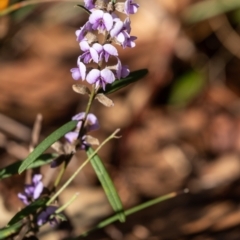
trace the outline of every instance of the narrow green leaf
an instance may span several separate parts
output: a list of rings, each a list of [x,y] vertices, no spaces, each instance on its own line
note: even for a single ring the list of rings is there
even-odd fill
[[[135,82],[145,76],[148,72],[148,70],[146,69],[143,69],[139,70],[132,72],[125,78],[120,79],[115,81],[111,84],[108,84],[106,87],[105,92],[102,88],[97,92],[99,93],[110,94],[134,82]]]
[[[123,207],[119,196],[109,175],[103,163],[97,154],[90,160],[90,161],[101,184],[110,203],[113,209],[117,214],[118,218],[121,222],[124,222],[125,221],[125,217]],[[87,155],[90,156],[94,151],[90,146],[87,150]]]
[[[34,150],[34,151],[30,153],[28,157],[24,160],[20,166],[18,171],[19,173],[20,174],[29,167],[29,165],[33,163],[38,157],[54,143],[74,128],[76,127],[78,121],[71,121],[67,123],[59,128],[42,141]]]
[[[31,214],[35,214],[37,210],[41,207],[44,207],[49,199],[47,198],[40,198],[21,210],[9,221],[8,225],[10,226],[20,221],[24,218],[30,215]]]
[[[7,227],[0,229],[0,239],[8,239],[8,237],[9,237],[13,234],[17,233],[19,231],[23,224],[22,222],[18,222],[14,224],[8,227]]]
[[[10,177],[18,173],[18,170],[22,162],[23,161],[18,161],[5,167],[1,169],[0,170],[0,179],[2,179]],[[59,155],[55,154],[52,154],[48,153],[47,154],[43,154],[38,157],[34,162],[27,167],[27,169],[36,168],[49,163],[55,158]]]

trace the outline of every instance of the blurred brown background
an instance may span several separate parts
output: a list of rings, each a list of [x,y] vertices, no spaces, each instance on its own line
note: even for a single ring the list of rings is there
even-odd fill
[[[170,0],[160,0],[150,1],[138,0],[140,7],[138,13],[132,17],[132,35],[138,36],[137,45],[134,49],[119,50],[122,61],[132,69],[149,68],[149,74],[144,79],[110,96],[116,105],[112,108],[106,108],[96,102],[91,110],[100,118],[101,129],[94,134],[101,140],[117,128],[121,128],[122,138],[108,144],[100,153],[114,181],[126,209],[149,199],[171,192],[188,188],[190,192],[147,209],[129,217],[124,224],[117,223],[91,234],[87,239],[122,239],[131,240],[146,239],[153,240],[184,239],[205,240],[240,240],[240,213],[239,209],[240,191],[240,79],[240,13],[238,0],[224,0],[222,5],[218,1]],[[80,96],[72,91],[72,80],[69,69],[75,66],[80,50],[75,38],[75,31],[86,21],[87,15],[70,1],[67,3],[45,3],[26,7],[0,18],[0,167],[27,157],[32,127],[38,112],[43,115],[42,139],[78,112],[84,111],[87,100],[86,96]],[[40,239],[60,239],[82,233],[100,220],[111,214],[111,210],[93,171],[88,165],[60,198],[61,203],[65,202],[77,191],[81,195],[65,212],[71,222],[60,231],[51,231],[46,227],[40,235]],[[11,217],[22,205],[15,195],[23,189],[25,175],[7,179],[0,182],[0,227],[4,226]],[[80,152],[71,163],[65,176],[65,181],[86,157]],[[51,180],[52,172],[46,166],[43,172],[46,186]],[[4,0],[0,0],[0,7],[4,9]]]

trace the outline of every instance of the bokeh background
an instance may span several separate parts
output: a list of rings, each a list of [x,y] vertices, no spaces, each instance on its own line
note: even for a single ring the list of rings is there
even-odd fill
[[[123,50],[119,49],[121,60],[133,70],[148,68],[149,74],[142,80],[110,96],[116,105],[112,108],[106,108],[95,101],[92,111],[99,117],[101,128],[95,135],[102,141],[108,135],[117,128],[121,128],[122,138],[109,143],[100,153],[113,180],[126,209],[147,200],[175,191],[180,192],[187,187],[191,191],[187,194],[180,194],[176,197],[130,216],[125,224],[115,223],[90,235],[85,239],[139,240],[137,239],[160,240],[176,239],[181,240],[240,240],[240,98],[240,0],[156,0],[152,1],[138,0],[140,7],[138,13],[132,17],[132,34],[138,37],[136,48]],[[74,33],[87,19],[86,13],[74,6],[82,1],[55,1],[27,6],[7,14],[3,14],[6,8],[18,1],[0,0],[0,91],[0,167],[25,158],[28,154],[32,128],[38,113],[42,114],[43,119],[42,123],[41,140],[54,130],[71,119],[73,115],[84,110],[87,100],[86,96],[81,96],[72,91],[73,82],[69,69],[76,66],[76,59],[81,53]],[[62,205],[76,192],[80,193],[79,198],[64,212],[70,221],[56,229],[45,227],[38,238],[43,239],[62,239],[80,234],[111,214],[111,209],[92,169],[89,164],[63,193],[59,200]],[[4,226],[8,221],[22,206],[16,195],[22,190],[27,177],[25,174],[0,181],[0,227]],[[70,164],[63,181],[67,179],[85,158],[84,153],[78,153]],[[51,184],[52,178],[56,173],[46,167],[42,170],[45,186]]]

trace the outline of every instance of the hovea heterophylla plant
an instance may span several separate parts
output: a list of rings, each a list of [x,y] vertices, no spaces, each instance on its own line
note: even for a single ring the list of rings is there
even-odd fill
[[[151,205],[169,198],[175,196],[175,194],[167,195],[134,208],[128,210],[124,210],[123,205],[112,180],[103,162],[97,153],[108,141],[118,138],[119,128],[115,131],[107,138],[102,142],[90,135],[92,131],[98,130],[101,124],[99,123],[98,118],[95,114],[90,112],[92,104],[97,100],[104,105],[108,107],[114,107],[114,101],[107,96],[138,80],[147,74],[147,69],[143,69],[131,72],[129,68],[121,62],[116,45],[121,46],[125,51],[136,46],[135,40],[138,38],[131,35],[131,24],[130,15],[137,13],[139,6],[134,0],[127,0],[123,2],[106,0],[84,0],[84,6],[80,6],[85,9],[88,15],[88,19],[86,23],[76,31],[76,39],[79,45],[81,52],[74,67],[70,70],[73,80],[77,82],[73,86],[73,90],[80,94],[84,94],[88,99],[86,109],[72,117],[72,120],[56,130],[35,147],[35,148],[23,161],[12,164],[0,170],[0,179],[10,177],[15,174],[20,174],[29,169],[39,168],[44,165],[48,164],[53,168],[58,168],[58,174],[52,187],[44,186],[42,181],[43,175],[39,173],[34,172],[31,183],[26,184],[22,192],[17,195],[26,207],[19,211],[8,223],[5,227],[0,230],[0,239],[6,238],[12,235],[17,235],[24,226],[27,235],[32,236],[36,236],[42,225],[49,223],[53,226],[66,219],[61,213],[76,197],[75,195],[69,202],[60,207],[57,198],[83,168],[87,163],[91,164],[101,184],[111,206],[116,215],[99,224],[96,228],[104,227],[109,223],[118,220],[122,222],[126,221],[126,216]],[[61,184],[61,179],[70,161],[77,151],[86,151],[86,160],[82,163],[65,183]],[[53,154],[48,154],[44,152],[50,147],[56,152]],[[80,81],[85,81],[87,85],[82,85]],[[94,151],[93,146],[97,146]],[[119,13],[124,19],[120,18]]]

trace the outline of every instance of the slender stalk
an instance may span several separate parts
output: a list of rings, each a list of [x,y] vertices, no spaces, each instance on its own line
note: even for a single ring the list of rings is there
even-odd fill
[[[12,12],[27,6],[32,5],[38,4],[40,3],[57,2],[63,2],[74,3],[78,3],[81,1],[77,0],[27,0],[29,1],[25,1],[13,4],[4,10],[2,11],[0,11],[0,16],[3,16],[8,14]]]
[[[65,160],[61,166],[61,168],[54,183],[54,189],[56,189],[61,180],[66,169],[68,165],[68,164],[70,161],[73,155],[72,153],[69,157],[69,159]]]
[[[85,112],[85,116],[82,122],[81,128],[79,132],[78,138],[81,138],[82,134],[83,136],[84,126],[86,123],[87,116],[91,108],[91,106],[95,97],[95,89],[93,85],[92,90],[88,101]],[[69,157],[69,159],[65,161],[64,162],[61,167],[61,169],[54,183],[54,189],[56,189],[60,182],[67,167],[73,155],[72,153]]]
[[[115,130],[110,136],[103,141],[99,146],[83,163],[73,174],[65,183],[51,198],[46,204],[46,205],[50,205],[62,192],[71,182],[78,174],[83,168],[94,156],[106,143],[112,139],[117,138],[116,134],[121,130],[119,129]]]
[[[56,215],[57,214],[65,210],[74,200],[78,197],[79,193],[75,193],[67,203],[66,203],[55,211]]]
[[[81,136],[85,135],[84,134],[84,128],[86,124],[87,115],[88,115],[92,105],[93,101],[95,97],[95,85],[92,85],[92,88],[88,103],[85,111],[85,115],[83,120],[82,121],[81,129],[80,129],[78,137],[79,138],[81,139]]]

